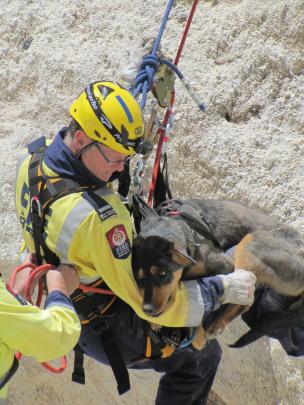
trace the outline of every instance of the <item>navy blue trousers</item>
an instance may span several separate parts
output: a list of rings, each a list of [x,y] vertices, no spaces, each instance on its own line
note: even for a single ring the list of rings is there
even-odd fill
[[[186,348],[176,350],[170,357],[153,360],[146,360],[142,361],[146,340],[146,322],[139,318],[130,307],[123,303],[121,303],[114,316],[108,319],[109,326],[118,345],[128,368],[137,369],[152,369],[163,374],[160,381],[156,399],[156,405],[168,405],[170,400],[176,405],[197,405],[206,404],[207,400],[221,357],[221,350],[220,346],[216,340],[208,341],[207,345],[202,351],[198,351],[190,346]],[[83,326],[79,344],[84,353],[102,363],[108,365],[109,363],[99,336],[92,330],[90,326]]]

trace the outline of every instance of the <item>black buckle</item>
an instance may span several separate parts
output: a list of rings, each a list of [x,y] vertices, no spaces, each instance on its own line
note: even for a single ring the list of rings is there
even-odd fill
[[[42,217],[42,210],[40,202],[38,196],[35,196],[31,198],[31,212],[35,217],[39,217],[40,220]]]

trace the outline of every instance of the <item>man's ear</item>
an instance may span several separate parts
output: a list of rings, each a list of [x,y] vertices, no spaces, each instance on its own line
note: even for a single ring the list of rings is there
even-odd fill
[[[85,145],[86,147],[87,141],[87,137],[85,133],[80,129],[78,129],[75,133],[74,137],[75,145],[75,146],[77,150],[81,150]]]
[[[172,260],[179,265],[183,267],[187,267],[193,265],[195,262],[192,258],[186,255],[179,250],[174,248],[172,249],[171,250]]]

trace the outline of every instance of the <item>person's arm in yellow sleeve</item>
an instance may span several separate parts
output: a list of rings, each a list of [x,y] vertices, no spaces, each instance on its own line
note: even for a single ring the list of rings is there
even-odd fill
[[[61,265],[58,269],[49,271],[47,275],[47,282],[49,293],[44,310],[28,304],[24,305],[20,305],[16,298],[16,305],[4,305],[3,311],[0,312],[2,329],[1,336],[3,342],[11,349],[15,351],[19,351],[25,355],[32,356],[41,362],[57,358],[69,352],[77,343],[80,333],[80,323],[69,296],[79,286],[79,280],[73,267]]]

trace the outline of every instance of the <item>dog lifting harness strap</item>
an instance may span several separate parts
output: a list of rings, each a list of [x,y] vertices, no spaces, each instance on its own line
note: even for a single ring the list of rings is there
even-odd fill
[[[191,229],[204,237],[209,240],[213,243],[216,248],[221,248],[219,243],[213,234],[212,230],[210,226],[204,218],[204,216],[200,213],[200,221],[191,215],[187,213],[180,211],[179,206],[183,203],[179,200],[173,200],[175,199],[164,202],[156,209],[160,216],[171,216],[182,219],[188,224]]]
[[[185,221],[189,226],[192,230],[203,236],[214,244],[214,246],[220,248],[220,245],[214,236],[211,227],[204,218],[203,215],[200,215],[201,219],[200,221],[195,218],[191,215],[185,212],[181,212],[179,208],[182,203],[181,201],[175,199],[162,202],[156,209],[153,209],[137,194],[133,196],[133,209],[137,216],[141,218],[145,218],[151,215],[167,216],[171,216],[177,219],[181,219]],[[139,227],[138,231],[141,229]]]
[[[45,137],[41,137],[34,141],[28,145],[28,152],[32,155],[29,166],[29,181],[31,208],[31,218],[33,229],[33,236],[37,261],[39,265],[45,260],[46,262],[57,266],[60,262],[58,256],[47,247],[44,235],[45,215],[47,210],[53,202],[62,197],[72,193],[83,191],[83,196],[93,207],[103,222],[107,217],[108,213],[114,209],[103,198],[98,195],[90,188],[81,186],[74,180],[57,177],[47,177],[43,172],[42,167],[42,163],[46,146]],[[87,294],[77,289],[71,296],[76,310],[81,320],[82,324],[90,324],[94,333],[98,334],[107,356],[117,382],[118,394],[122,394],[130,389],[129,375],[120,351],[114,339],[107,322],[101,318],[107,316],[109,309],[116,300],[116,297],[98,294]],[[77,345],[75,349],[74,371],[72,375],[72,381],[85,384],[85,376],[83,366],[83,354]],[[100,279],[99,284],[103,283]]]

